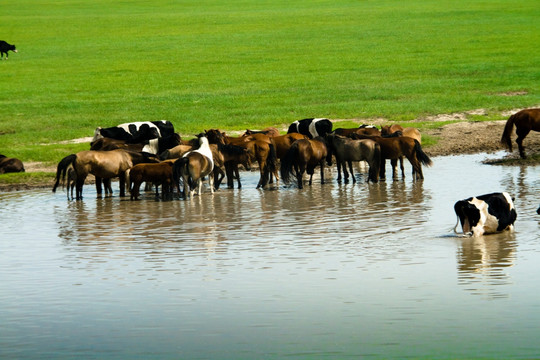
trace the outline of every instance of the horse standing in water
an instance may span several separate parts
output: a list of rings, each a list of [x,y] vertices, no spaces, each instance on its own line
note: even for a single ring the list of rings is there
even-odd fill
[[[530,131],[540,131],[540,108],[535,108],[533,109],[528,109],[522,110],[510,116],[506,123],[502,136],[501,141],[502,144],[507,146],[510,152],[512,152],[512,147],[511,136],[514,125],[516,126],[517,139],[516,140],[521,158],[525,159],[526,157],[524,150],[523,143],[524,138],[528,135]]]
[[[306,171],[310,176],[309,185],[311,185],[315,167],[320,165],[321,184],[324,184],[324,162],[326,158],[327,165],[331,166],[331,158],[324,140],[322,137],[317,137],[313,139],[303,139],[295,141],[285,156],[281,161],[281,177],[285,183],[289,183],[291,180],[291,175],[295,172],[298,186],[301,190],[303,187],[303,175]]]
[[[82,199],[83,186],[87,176],[91,174],[97,178],[108,179],[118,177],[120,181],[120,196],[125,196],[125,171],[139,163],[156,163],[160,161],[152,154],[134,152],[118,149],[109,151],[93,151],[95,150],[82,151],[72,156],[68,156],[62,160],[57,169],[57,180],[59,177],[59,173],[64,173],[69,166],[72,166],[75,174],[76,182],[76,200]],[[98,187],[98,183],[96,180],[96,187],[98,192],[98,196],[101,196],[101,186]],[[106,186],[106,195],[108,190]],[[63,161],[67,158],[70,160]]]
[[[202,192],[202,178],[206,176],[207,177],[211,193],[214,193],[213,176],[212,172],[214,167],[214,163],[211,150],[207,138],[202,135],[199,139],[199,148],[189,152],[175,162],[173,168],[173,176],[175,184],[179,183],[180,178],[182,178],[184,186],[184,199],[192,198],[196,189],[199,196]]]
[[[380,164],[381,160],[381,150],[380,146],[376,141],[368,139],[360,140],[355,140],[332,133],[326,136],[328,146],[329,156],[335,155],[337,164],[338,174],[337,181],[341,183],[341,167],[343,167],[344,178],[345,183],[349,182],[349,175],[347,171],[347,164],[348,164],[353,183],[357,183],[353,172],[352,165],[352,161],[366,161],[369,165],[369,173],[367,181],[378,182]]]

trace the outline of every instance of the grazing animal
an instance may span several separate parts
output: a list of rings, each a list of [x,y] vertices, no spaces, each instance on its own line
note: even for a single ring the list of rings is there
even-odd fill
[[[159,156],[161,160],[174,159],[176,159],[181,157],[186,153],[192,150],[193,150],[193,146],[191,145],[180,144],[161,153]]]
[[[357,128],[339,128],[334,130],[333,132],[337,135],[345,136],[349,136],[350,134],[355,133],[360,135],[375,136],[380,136],[382,132],[378,130],[375,126],[371,125],[366,125],[364,124]]]
[[[96,187],[98,196],[101,196],[101,183],[98,184],[98,179],[110,179],[118,177],[120,181],[120,196],[125,196],[125,171],[139,163],[155,163],[159,162],[156,156],[151,154],[128,151],[121,149],[107,151],[96,151],[92,150],[82,151],[72,156],[68,156],[69,160],[64,161],[65,157],[59,164],[57,170],[57,180],[60,172],[64,172],[67,167],[72,166],[74,170],[76,179],[76,200],[82,199],[82,192],[84,183],[88,174],[93,174],[96,178]],[[110,185],[105,187],[106,193],[111,190]]]
[[[398,124],[394,124],[390,125],[386,125],[381,127],[381,136],[386,137],[401,136],[405,136],[410,137],[417,140],[420,144],[422,143],[421,138],[421,134],[418,129],[412,127],[408,127],[404,128]],[[400,167],[403,173],[404,168],[403,163],[403,157],[399,158],[400,163]],[[394,169],[397,165],[397,160],[392,158],[391,163]],[[415,173],[413,168],[413,178]]]
[[[524,150],[523,141],[530,131],[540,131],[540,108],[535,108],[531,109],[522,110],[510,116],[505,125],[501,140],[502,144],[507,146],[509,151],[512,152],[512,147],[511,136],[514,125],[516,126],[517,139],[516,140],[521,158],[525,159],[526,155]]]
[[[261,176],[257,186],[257,188],[264,188],[267,184],[272,182],[272,176],[278,178],[277,167],[277,158],[273,139],[263,134],[254,134],[237,138],[225,136],[226,134],[216,129],[209,130],[205,130],[205,133],[208,138],[210,143],[215,144],[220,144],[235,145],[243,147],[247,149],[251,157],[251,161],[256,161],[259,165],[259,169]]]
[[[281,159],[284,157],[291,146],[296,140],[304,139],[308,139],[309,137],[305,135],[298,133],[291,133],[283,135],[274,137],[273,136],[272,141],[275,147],[277,159]]]
[[[18,52],[15,45],[12,45],[6,42],[7,41],[0,40],[0,59],[4,59],[3,57],[5,53],[5,58],[7,61],[8,57],[8,51],[11,51],[16,53]]]
[[[168,135],[161,137],[144,141],[140,143],[129,143],[125,140],[121,140],[104,137],[97,140],[91,143],[90,150],[100,150],[107,151],[117,149],[122,149],[141,152],[146,152],[152,154],[160,154],[169,149],[173,148],[181,143],[181,137],[175,133],[172,135]]]
[[[22,161],[16,158],[9,158],[4,155],[0,155],[0,174],[8,173],[21,172],[25,172],[25,169],[23,164]]]
[[[129,143],[140,143],[144,141],[161,137],[170,136],[174,134],[174,127],[172,123],[166,120],[161,120],[159,121],[151,121],[127,123],[121,124],[114,127],[104,128],[100,127],[96,128],[92,142],[94,142],[102,137],[106,137],[120,140],[124,140]]]
[[[214,162],[215,163],[214,170],[214,186],[217,191],[226,173],[227,179],[227,188],[234,188],[234,179],[237,179],[237,186],[239,189],[242,187],[239,172],[239,165],[243,165],[247,171],[251,171],[251,157],[247,148],[233,145],[211,144]],[[223,164],[225,172],[220,168],[218,173],[218,158],[220,163]]]
[[[266,135],[270,137],[275,137],[280,135],[279,130],[276,128],[272,127],[268,127],[260,131],[255,131],[247,129],[242,136],[247,136],[259,133]]]
[[[369,165],[369,173],[367,181],[378,182],[379,173],[379,169],[381,161],[381,150],[380,146],[376,141],[368,139],[359,140],[355,140],[338,135],[333,132],[326,136],[329,154],[328,156],[335,155],[337,164],[338,174],[337,182],[341,182],[341,167],[343,167],[344,178],[345,183],[348,183],[349,175],[347,171],[347,163],[354,183],[356,183],[356,179],[353,172],[352,165],[352,161],[366,161]]]
[[[309,119],[304,119],[293,122],[289,127],[287,133],[298,133],[306,135],[311,139],[319,136],[323,137],[328,133],[332,132],[332,128],[333,124],[329,119],[323,118],[307,118]]]
[[[454,231],[458,233],[457,228],[461,222],[463,234],[476,237],[485,234],[500,232],[506,230],[513,230],[513,225],[517,217],[513,202],[514,199],[506,192],[500,193],[493,193],[461,200],[455,203],[454,209],[458,219]]]
[[[323,137],[317,137],[313,139],[303,139],[295,141],[283,159],[281,159],[281,177],[285,183],[290,183],[292,174],[295,173],[298,186],[301,190],[303,187],[303,175],[305,171],[309,176],[310,174],[309,185],[311,185],[314,172],[314,169],[320,165],[321,184],[324,184],[324,164],[325,158],[329,166],[331,163],[331,157],[328,156],[329,153]]]
[[[166,195],[171,194],[174,182],[173,177],[173,168],[174,162],[169,161],[158,163],[141,163],[134,166],[127,171],[126,182],[129,183],[129,187],[131,195],[130,200],[138,200],[140,193],[139,189],[142,182],[153,183],[156,187],[156,197],[160,196],[158,190],[160,184],[162,187],[162,199],[165,200]]]
[[[200,196],[202,192],[202,178],[206,176],[208,179],[210,189],[213,194],[214,189],[212,172],[214,167],[214,163],[211,150],[207,138],[202,135],[199,139],[199,148],[184,154],[184,156],[174,162],[173,171],[173,176],[175,184],[178,184],[180,179],[183,179],[184,189],[184,197],[185,199],[194,197],[193,196],[196,189]]]
[[[420,144],[417,140],[407,137],[400,136],[398,137],[389,137],[363,136],[356,134],[351,134],[350,137],[354,139],[370,139],[375,141],[381,146],[381,156],[380,179],[385,179],[385,159],[398,159],[404,155],[412,165],[416,179],[423,179],[422,165],[431,166],[432,162],[428,155],[424,153]],[[396,168],[397,162],[392,162],[393,172],[393,179],[397,179],[397,170]],[[403,167],[402,170],[402,177],[405,177]]]

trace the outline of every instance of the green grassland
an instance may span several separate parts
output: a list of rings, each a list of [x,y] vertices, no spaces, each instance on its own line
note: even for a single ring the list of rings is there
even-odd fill
[[[472,0],[467,2],[447,0],[257,0],[157,0],[153,1],[57,0],[0,0],[0,38],[16,45],[19,51],[0,63],[0,153],[27,161],[56,162],[67,154],[88,148],[88,144],[57,145],[58,141],[91,136],[96,126],[111,126],[122,122],[166,119],[172,121],[179,133],[189,136],[209,127],[231,130],[280,126],[305,117],[327,117],[331,119],[385,118],[391,121],[405,122],[427,115],[483,108],[493,112],[540,104],[540,9],[537,0]],[[516,91],[520,96],[502,96]]]

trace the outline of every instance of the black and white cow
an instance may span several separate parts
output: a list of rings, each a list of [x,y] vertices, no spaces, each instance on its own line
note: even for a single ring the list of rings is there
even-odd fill
[[[296,121],[289,126],[287,133],[298,133],[306,135],[310,138],[314,138],[318,136],[324,137],[328,133],[332,132],[332,128],[333,124],[329,119],[323,118],[309,118]]]
[[[8,43],[6,41],[0,40],[0,59],[3,59],[4,53],[6,61],[8,58],[8,51],[12,51],[16,53],[18,52],[15,46]]]
[[[457,228],[461,222],[463,234],[476,237],[485,234],[500,232],[506,230],[513,230],[513,225],[517,217],[513,202],[513,198],[506,192],[500,193],[493,193],[461,200],[455,203],[454,208],[458,219],[454,230],[457,234]]]
[[[140,143],[144,141],[158,138],[175,134],[174,133],[174,127],[172,123],[166,120],[162,120],[158,121],[151,121],[127,123],[121,124],[114,127],[104,128],[100,127],[96,128],[92,142],[104,137],[120,140],[123,140],[129,143]]]

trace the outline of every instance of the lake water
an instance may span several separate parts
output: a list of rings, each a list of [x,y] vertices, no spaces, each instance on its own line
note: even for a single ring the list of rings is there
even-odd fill
[[[0,239],[0,358],[36,359],[111,358],[145,358],[193,359],[432,358],[534,358],[540,356],[540,291],[540,216],[535,213],[540,201],[540,167],[494,166],[480,164],[483,159],[502,154],[435,157],[433,167],[424,169],[425,181],[412,182],[409,165],[405,181],[339,185],[334,180],[322,186],[318,181],[302,190],[283,186],[264,191],[255,189],[259,173],[242,173],[243,188],[207,193],[190,201],[158,201],[148,192],[137,202],[119,198],[115,183],[115,197],[98,199],[92,185],[84,188],[84,201],[67,201],[64,193],[51,194],[50,189],[0,193],[2,232]],[[514,231],[475,239],[457,237],[453,232],[456,219],[452,206],[458,200],[471,196],[507,190],[514,197],[518,215]]]

